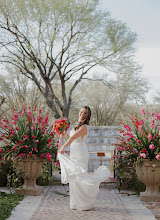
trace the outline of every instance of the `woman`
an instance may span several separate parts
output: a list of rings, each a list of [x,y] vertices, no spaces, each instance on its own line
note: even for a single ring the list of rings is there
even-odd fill
[[[108,178],[110,173],[107,167],[103,166],[99,167],[94,173],[94,175],[87,174],[88,164],[88,153],[87,148],[85,143],[87,136],[88,129],[87,126],[89,123],[91,115],[91,109],[87,106],[83,106],[79,113],[79,119],[77,124],[74,129],[70,132],[70,136],[63,146],[62,144],[62,140],[64,136],[69,134],[63,134],[60,136],[59,143],[58,157],[60,162],[61,170],[61,182],[65,184],[65,183],[69,183],[70,195],[70,208],[80,210],[88,210],[93,208],[96,200],[96,196],[99,190],[99,183]],[[70,144],[70,158],[65,154],[65,150]]]

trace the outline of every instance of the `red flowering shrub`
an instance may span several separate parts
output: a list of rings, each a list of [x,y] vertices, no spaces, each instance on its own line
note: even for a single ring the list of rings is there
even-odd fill
[[[116,144],[116,148],[118,153],[115,159],[118,158],[118,155],[123,154],[123,158],[127,158],[128,156],[135,155],[139,160],[137,161],[141,161],[141,158],[146,158],[151,160],[155,159],[160,160],[160,137],[159,133],[160,127],[160,112],[156,114],[147,112],[146,112],[142,109],[141,115],[137,116],[133,114],[131,118],[129,118],[131,122],[131,126],[125,124],[121,122],[119,122],[123,125],[124,129],[121,129],[120,132],[121,134],[118,139],[118,143]]]
[[[115,163],[115,168],[117,172],[119,177],[122,179],[126,177],[126,175],[131,177],[135,172],[136,163],[138,163],[142,164],[144,158],[152,160],[155,159],[160,161],[160,137],[159,133],[160,127],[160,112],[157,113],[157,114],[146,112],[142,108],[141,114],[137,115],[131,115],[133,116],[129,118],[128,124],[126,124],[121,122],[119,123],[123,126],[120,129],[120,135],[117,137],[119,142],[115,143],[116,149],[116,155],[112,155]]]
[[[48,159],[49,161],[56,160],[57,148],[55,141],[55,133],[56,132],[52,131],[52,126],[49,126],[49,114],[43,115],[41,108],[37,109],[37,106],[35,106],[32,112],[29,106],[28,110],[24,105],[19,113],[13,107],[12,112],[12,118],[2,118],[1,121],[2,122],[0,132],[0,140],[3,144],[0,148],[0,164],[6,161],[12,161],[18,158],[25,157],[25,156],[35,154],[40,157]]]

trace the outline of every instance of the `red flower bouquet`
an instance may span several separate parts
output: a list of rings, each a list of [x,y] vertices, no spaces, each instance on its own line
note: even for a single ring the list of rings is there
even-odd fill
[[[59,135],[68,130],[70,127],[68,120],[65,118],[64,119],[56,120],[53,126],[53,131],[58,135]]]

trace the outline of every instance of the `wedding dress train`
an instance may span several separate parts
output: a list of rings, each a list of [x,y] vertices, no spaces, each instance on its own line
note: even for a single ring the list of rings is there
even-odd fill
[[[60,162],[61,170],[61,181],[64,185],[65,184],[69,183],[70,197],[70,208],[72,209],[83,210],[88,210],[94,207],[95,201],[96,201],[96,197],[99,191],[99,186],[101,182],[107,179],[108,179],[110,173],[108,168],[105,166],[101,166],[97,169],[95,171],[92,175],[87,173],[88,165],[88,154],[87,147],[85,143],[87,136],[86,134],[83,139],[82,141],[80,137],[74,140],[70,146],[70,158],[67,154],[61,155],[63,154],[58,153],[58,157]],[[70,134],[71,136],[76,131],[72,130]]]

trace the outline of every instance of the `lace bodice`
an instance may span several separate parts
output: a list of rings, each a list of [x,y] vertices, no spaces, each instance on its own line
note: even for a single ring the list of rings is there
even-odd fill
[[[85,144],[87,137],[87,133],[83,138],[81,141],[81,137],[79,137],[72,142],[72,144],[77,143],[81,144]],[[70,133],[70,137],[71,136],[73,135],[75,131],[74,128],[73,128]]]
[[[71,144],[70,147],[70,157],[77,165],[81,167],[87,171],[88,169],[88,152],[87,147],[85,143],[87,138],[87,133],[83,138],[81,141],[81,137],[76,138]],[[75,130],[73,128],[70,133],[70,137],[71,136],[74,134]]]

